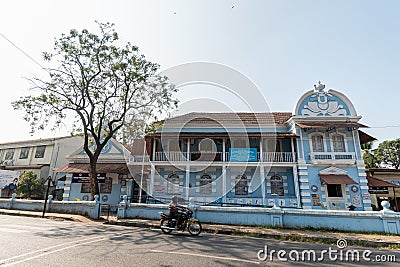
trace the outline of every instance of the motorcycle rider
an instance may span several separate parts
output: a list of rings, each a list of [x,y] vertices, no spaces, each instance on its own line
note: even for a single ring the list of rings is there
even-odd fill
[[[178,198],[177,196],[173,196],[169,205],[170,218],[173,219],[177,220],[177,225],[179,228],[182,221],[182,213],[184,213],[186,209],[184,206],[178,204]]]

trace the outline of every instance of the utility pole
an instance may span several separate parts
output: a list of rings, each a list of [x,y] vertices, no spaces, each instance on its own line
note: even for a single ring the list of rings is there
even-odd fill
[[[44,202],[44,206],[42,216],[42,218],[44,218],[47,204],[49,192],[50,184],[52,181],[51,176],[48,176],[47,180],[45,182],[47,181],[47,186]]]

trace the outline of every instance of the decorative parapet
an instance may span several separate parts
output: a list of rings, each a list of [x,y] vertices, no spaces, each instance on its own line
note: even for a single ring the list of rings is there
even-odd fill
[[[310,152],[310,162],[313,164],[355,164],[356,160],[356,157],[355,152]]]
[[[303,117],[336,117],[353,116],[357,116],[357,114],[354,107],[348,98],[343,94],[337,91],[330,89],[325,91],[325,85],[319,81],[317,85],[314,85],[314,89],[304,94],[299,100],[295,110],[295,115]]]

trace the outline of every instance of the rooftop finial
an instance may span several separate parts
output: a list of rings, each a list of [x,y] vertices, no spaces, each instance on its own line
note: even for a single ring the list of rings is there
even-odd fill
[[[325,85],[320,82],[322,81],[318,81],[318,84],[316,85],[314,85],[315,91],[322,91],[325,87]]]

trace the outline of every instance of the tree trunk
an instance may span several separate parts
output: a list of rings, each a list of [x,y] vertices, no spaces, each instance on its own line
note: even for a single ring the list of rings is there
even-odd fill
[[[99,195],[99,186],[97,177],[96,166],[96,162],[94,162],[90,161],[90,166],[89,173],[90,183],[91,195],[91,199],[93,202],[95,194],[96,195]]]

